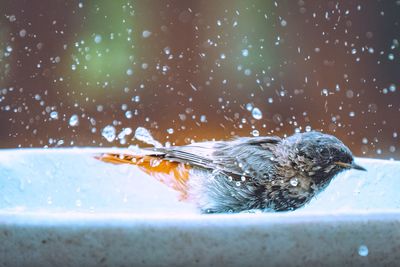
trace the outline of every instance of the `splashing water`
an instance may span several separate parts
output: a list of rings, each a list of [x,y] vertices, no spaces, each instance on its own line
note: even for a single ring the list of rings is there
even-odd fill
[[[142,37],[145,38],[151,37],[149,36],[153,33],[147,30],[144,30],[142,33]]]
[[[109,142],[115,141],[114,140],[116,136],[116,131],[115,127],[111,126],[112,125],[107,125],[102,131],[102,136]]]
[[[157,141],[153,138],[151,134],[146,128],[142,127],[138,127],[135,132],[135,133],[134,137],[139,140],[143,142],[154,146],[155,147],[162,147],[162,144]]]
[[[52,111],[50,114],[50,118],[54,119],[54,120],[58,119],[58,112],[56,111]]]
[[[75,114],[71,116],[69,121],[69,125],[72,127],[75,127],[79,125],[79,117]]]
[[[254,109],[253,107],[252,114],[253,118],[257,120],[263,119],[262,118],[262,113],[260,109],[256,107]]]

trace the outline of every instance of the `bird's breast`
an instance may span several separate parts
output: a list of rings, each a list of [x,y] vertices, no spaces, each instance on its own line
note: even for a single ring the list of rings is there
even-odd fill
[[[304,176],[300,175],[296,175],[287,179],[285,183],[291,195],[299,197],[306,197],[306,198],[310,197],[311,194],[312,196],[315,189],[314,183],[311,178]]]

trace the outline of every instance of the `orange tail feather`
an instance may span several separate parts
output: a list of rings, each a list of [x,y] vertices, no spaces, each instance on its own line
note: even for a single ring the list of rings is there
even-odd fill
[[[130,164],[138,166],[141,170],[150,175],[154,177],[161,182],[174,189],[178,191],[182,194],[182,199],[187,199],[187,182],[189,178],[189,174],[190,166],[186,164],[177,162],[172,162],[168,160],[165,160],[156,156],[140,155],[117,154],[111,153],[107,153],[95,158],[108,163],[119,164]]]

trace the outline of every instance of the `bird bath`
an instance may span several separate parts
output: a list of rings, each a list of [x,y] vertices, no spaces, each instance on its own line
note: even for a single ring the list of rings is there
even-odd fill
[[[394,265],[400,261],[400,199],[399,195],[400,162],[358,158],[357,162],[367,168],[368,172],[350,171],[340,174],[320,195],[304,208],[292,212],[280,213],[200,214],[193,204],[180,201],[179,194],[133,166],[107,164],[97,160],[93,156],[108,149],[13,149],[0,151],[0,237],[2,241],[0,252],[0,266],[52,266],[60,264],[67,266],[106,266],[110,265],[133,266],[186,266],[190,265],[207,266],[240,266],[244,265],[259,266],[338,266],[342,265],[361,266]]]

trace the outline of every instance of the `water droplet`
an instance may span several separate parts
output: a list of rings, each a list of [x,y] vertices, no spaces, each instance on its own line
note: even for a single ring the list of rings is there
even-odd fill
[[[250,54],[249,53],[248,49],[244,49],[241,51],[242,55],[242,56],[246,57]]]
[[[79,119],[78,115],[75,114],[71,116],[69,120],[69,124],[71,127],[75,127],[79,125]]]
[[[246,106],[245,106],[248,111],[251,111],[253,108],[253,104],[249,103],[247,103]]]
[[[236,184],[236,186],[241,186],[241,182],[238,181],[234,184]]]
[[[26,36],[27,31],[25,29],[21,29],[19,33],[19,36],[22,38]]]
[[[350,111],[349,114],[350,117],[355,117],[355,112],[354,111]]]
[[[250,76],[251,74],[251,70],[249,69],[245,69],[244,73],[246,76]]]
[[[221,59],[225,59],[226,57],[226,55],[222,53],[220,56]]]
[[[132,112],[130,111],[126,111],[125,113],[125,117],[129,119],[132,118]]]
[[[57,111],[53,111],[50,113],[50,117],[55,120],[58,119],[58,112]]]
[[[395,92],[396,90],[396,85],[395,84],[391,84],[389,87],[389,89],[391,92]]]
[[[282,19],[280,23],[282,27],[288,26],[287,25],[287,21],[283,19]]]
[[[132,134],[133,130],[129,127],[125,128],[124,127],[123,132],[126,134],[124,135],[128,135]]]
[[[294,187],[296,187],[299,183],[298,178],[294,177],[290,179],[290,185]]]
[[[393,59],[394,61],[394,56],[391,52],[389,55],[388,53],[388,59],[392,61]]]
[[[145,38],[147,38],[151,36],[152,32],[148,31],[149,30],[144,30],[142,33],[142,37]]]
[[[253,130],[251,134],[256,137],[260,136],[259,135],[259,131],[255,129],[256,130]]]
[[[136,103],[140,102],[140,96],[138,95],[133,97],[132,96],[132,101],[134,102],[138,102]]]
[[[150,164],[151,167],[156,167],[160,165],[162,160],[160,159],[151,159]]]
[[[174,133],[174,129],[173,128],[169,128],[168,130],[167,128],[167,133],[172,134]]]
[[[355,93],[351,90],[347,90],[346,93],[346,97],[349,98],[353,98],[354,94]]]
[[[11,46],[7,46],[6,49],[7,53],[8,51],[9,53],[13,51],[13,48]]]
[[[116,131],[115,127],[111,126],[113,125],[108,125],[104,128],[103,128],[102,132],[102,136],[109,142],[115,141],[114,140],[116,136]]]
[[[152,145],[156,147],[162,147],[161,143],[155,140],[147,129],[143,127],[138,127],[135,132],[135,133],[134,137],[139,140],[145,143]]]
[[[75,201],[75,205],[78,207],[81,207],[82,203],[80,199],[78,199]]]
[[[96,35],[94,38],[94,42],[96,43],[100,43],[102,40],[102,36],[100,35]]]
[[[14,15],[10,15],[9,17],[9,21],[12,22],[16,21],[16,16]]]
[[[328,96],[329,91],[327,90],[329,89],[322,89],[321,94],[321,95],[326,96]]]
[[[254,109],[253,107],[252,114],[253,118],[257,120],[263,119],[262,118],[262,113],[260,109],[256,107]]]
[[[127,69],[126,73],[129,77],[130,76],[133,74],[133,70],[129,68],[130,69]]]
[[[366,245],[362,245],[360,246],[359,246],[358,250],[358,254],[363,257],[368,256],[369,251],[367,246]]]

